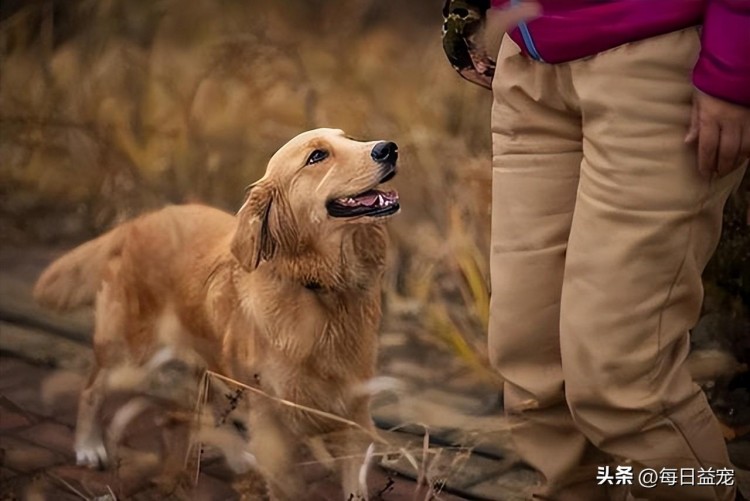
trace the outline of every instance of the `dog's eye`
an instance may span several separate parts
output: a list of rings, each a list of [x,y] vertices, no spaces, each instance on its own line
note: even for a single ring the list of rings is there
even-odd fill
[[[329,154],[328,151],[320,149],[315,149],[309,156],[306,162],[306,165],[309,165],[317,163],[327,158]]]

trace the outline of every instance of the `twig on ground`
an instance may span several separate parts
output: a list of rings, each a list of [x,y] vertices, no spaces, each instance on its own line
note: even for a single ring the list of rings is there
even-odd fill
[[[45,470],[45,474],[53,480],[57,482],[62,485],[74,494],[83,499],[87,501],[90,501],[91,498],[87,497],[66,480],[62,478],[55,474]]]
[[[323,411],[271,395],[258,388],[248,385],[236,380],[213,371],[205,371],[209,377],[214,377],[220,380],[234,384],[258,395],[263,396],[283,405],[290,407],[334,421],[345,424],[358,429],[366,434],[375,441],[382,444],[387,444],[388,442],[375,433],[356,422],[328,412]]]

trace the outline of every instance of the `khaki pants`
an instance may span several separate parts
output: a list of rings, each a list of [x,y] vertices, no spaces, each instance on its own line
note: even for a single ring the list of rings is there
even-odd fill
[[[501,48],[493,90],[492,132],[493,136],[492,300],[489,345],[493,363],[505,380],[505,407],[512,424],[511,437],[521,457],[543,475],[542,498],[584,501],[632,496],[653,500],[733,499],[734,486],[638,487],[638,468],[684,468],[702,468],[731,468],[720,429],[702,391],[693,383],[684,363],[689,351],[689,329],[698,321],[702,299],[701,274],[719,239],[723,205],[742,177],[742,168],[723,178],[707,182],[697,174],[695,147],[684,143],[691,112],[691,71],[700,49],[698,29],[688,29],[622,46],[590,58],[557,65],[541,64],[520,55],[517,46],[506,37]],[[617,465],[634,467],[633,487],[596,486],[596,467],[607,465],[614,474]]]

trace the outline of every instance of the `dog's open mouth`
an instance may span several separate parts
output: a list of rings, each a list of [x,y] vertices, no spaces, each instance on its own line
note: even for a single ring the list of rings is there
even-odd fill
[[[394,191],[382,191],[375,189],[371,189],[357,195],[344,197],[332,200],[327,205],[327,210],[330,216],[335,217],[347,217],[368,216],[381,217],[390,215],[395,213],[400,209],[398,193]]]

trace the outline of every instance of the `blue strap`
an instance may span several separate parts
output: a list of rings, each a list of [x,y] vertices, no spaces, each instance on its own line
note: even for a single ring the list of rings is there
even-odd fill
[[[537,61],[544,62],[544,61],[537,50],[534,43],[529,29],[525,21],[521,21],[518,25],[519,29],[527,50],[530,56]],[[510,5],[515,5],[521,2],[519,0],[512,0]]]

